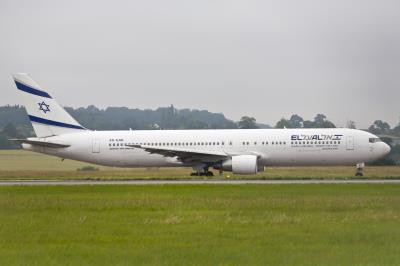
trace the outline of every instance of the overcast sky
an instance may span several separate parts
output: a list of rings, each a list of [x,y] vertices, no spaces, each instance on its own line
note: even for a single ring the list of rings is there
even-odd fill
[[[386,120],[393,126],[398,123],[400,114],[400,1],[336,0],[222,1],[215,0],[183,1],[81,1],[36,1],[0,0],[0,105],[20,103],[10,73],[27,72],[62,105],[79,107],[93,104],[102,108],[109,106],[125,106],[133,108],[155,108],[172,104],[179,108],[195,108],[224,113],[230,119],[239,120],[242,115],[254,116],[257,121],[274,125],[281,118],[295,113],[312,120],[316,113],[322,113],[339,126],[345,126],[348,119],[355,120],[358,127],[366,127],[376,119]]]

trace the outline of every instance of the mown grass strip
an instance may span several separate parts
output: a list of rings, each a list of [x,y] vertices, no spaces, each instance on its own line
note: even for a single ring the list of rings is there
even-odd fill
[[[209,185],[122,186],[30,187],[0,187],[0,265],[38,264],[43,265],[137,265],[142,264],[161,265],[239,265],[400,265],[400,185],[353,185],[272,185],[268,186],[248,185],[237,186],[227,185],[214,186]]]

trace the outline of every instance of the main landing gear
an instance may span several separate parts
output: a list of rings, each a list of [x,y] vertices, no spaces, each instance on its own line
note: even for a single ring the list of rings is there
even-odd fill
[[[193,172],[189,175],[194,176],[207,176],[209,177],[214,176],[213,172],[209,171],[209,167],[197,168],[193,167],[193,168],[195,172]]]
[[[365,163],[360,163],[356,164],[356,171],[355,176],[361,177],[364,176],[364,171]]]

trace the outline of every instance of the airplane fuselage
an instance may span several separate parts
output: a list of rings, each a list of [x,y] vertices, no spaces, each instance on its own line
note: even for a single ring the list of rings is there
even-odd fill
[[[23,144],[24,148],[38,152],[76,160],[108,166],[123,167],[160,167],[193,166],[198,162],[182,161],[173,156],[167,156],[149,152],[131,145],[139,145],[157,148],[176,148],[182,150],[220,152],[230,156],[245,154],[258,155],[258,166],[297,166],[320,165],[354,165],[358,163],[374,160],[383,156],[388,152],[388,146],[384,143],[371,141],[379,138],[365,131],[341,128],[331,129],[249,129],[227,130],[149,130],[113,131],[87,131],[44,138],[40,140],[69,145],[69,147],[62,149],[43,147],[27,144]],[[217,162],[211,159],[210,166]]]

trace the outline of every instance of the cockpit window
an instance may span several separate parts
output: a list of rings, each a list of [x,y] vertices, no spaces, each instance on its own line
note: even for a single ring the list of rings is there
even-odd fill
[[[369,138],[369,142],[372,143],[380,142],[383,141],[379,138]]]

